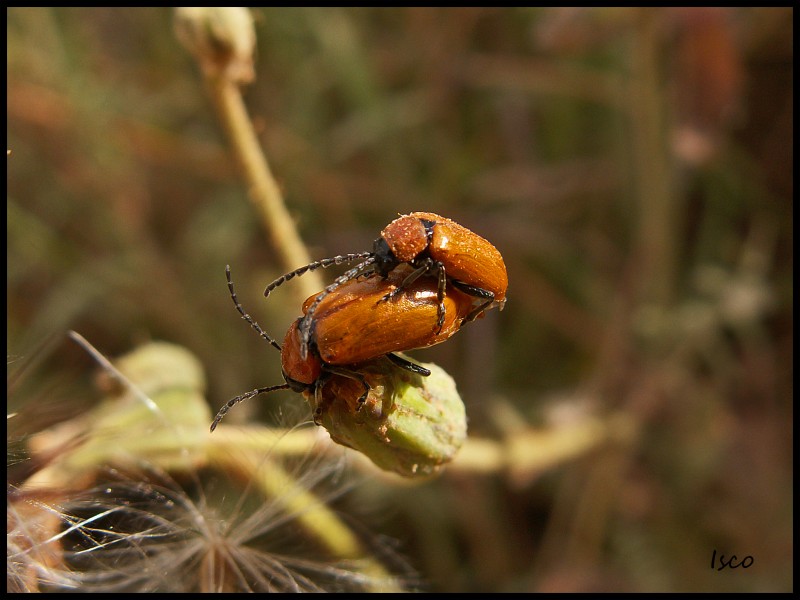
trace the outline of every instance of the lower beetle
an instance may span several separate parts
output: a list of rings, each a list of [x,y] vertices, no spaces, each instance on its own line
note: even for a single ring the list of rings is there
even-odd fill
[[[374,276],[351,280],[340,287],[335,294],[330,294],[320,303],[309,343],[311,351],[302,357],[301,317],[291,324],[281,347],[244,310],[237,298],[230,275],[230,267],[225,268],[231,297],[237,310],[253,329],[281,353],[282,372],[286,383],[264,388],[258,388],[232,399],[221,408],[211,426],[212,432],[224,416],[235,404],[263,393],[288,389],[300,393],[314,394],[316,401],[314,420],[318,424],[322,409],[321,390],[333,374],[359,381],[364,391],[358,401],[359,406],[367,397],[370,387],[366,379],[359,371],[359,364],[384,356],[397,366],[423,376],[431,374],[428,370],[393,353],[434,345],[444,341],[453,335],[474,309],[474,299],[456,289],[449,290],[444,300],[445,316],[442,329],[434,334],[430,325],[437,317],[437,290],[425,279],[413,282],[396,295],[396,300],[390,304],[379,302],[384,296],[395,293],[408,275],[401,269],[385,278]],[[306,300],[303,306],[304,313],[316,299],[316,295]]]

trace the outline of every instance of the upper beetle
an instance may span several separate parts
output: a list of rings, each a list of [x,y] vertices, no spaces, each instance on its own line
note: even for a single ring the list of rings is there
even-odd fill
[[[411,265],[412,269],[396,289],[384,295],[380,300],[394,300],[421,275],[433,275],[437,277],[438,317],[434,325],[435,331],[442,331],[446,313],[444,302],[449,282],[454,288],[481,300],[464,320],[471,321],[495,304],[502,309],[505,302],[508,281],[506,268],[501,254],[491,243],[470,230],[447,218],[429,212],[415,212],[398,217],[383,229],[379,238],[374,241],[373,251],[339,256],[311,263],[278,278],[265,288],[265,296],[285,281],[311,270],[345,262],[362,261],[337,279],[316,296],[308,308],[301,325],[301,356],[306,355],[317,310],[326,296],[345,283],[372,270],[385,278],[398,266],[405,263]]]
[[[444,301],[445,316],[441,329],[435,333],[430,324],[435,321],[438,308],[437,290],[426,280],[415,281],[401,289],[410,269],[400,269],[388,275],[386,279],[374,275],[363,279],[352,279],[320,301],[309,342],[311,350],[303,357],[301,329],[303,316],[292,323],[281,346],[267,334],[243,309],[236,296],[228,267],[226,273],[231,297],[237,310],[242,316],[263,338],[280,351],[284,384],[257,389],[232,399],[221,408],[211,426],[212,431],[233,405],[259,394],[284,389],[315,395],[316,405],[314,420],[318,425],[323,406],[321,390],[331,376],[338,375],[358,381],[365,391],[358,399],[359,406],[366,399],[370,389],[365,377],[359,371],[359,364],[384,356],[397,366],[423,376],[431,374],[428,370],[393,353],[438,344],[452,336],[474,309],[475,299],[455,289],[449,289]],[[396,301],[390,304],[379,302],[387,294],[396,294]],[[319,296],[314,294],[303,305],[304,313]]]

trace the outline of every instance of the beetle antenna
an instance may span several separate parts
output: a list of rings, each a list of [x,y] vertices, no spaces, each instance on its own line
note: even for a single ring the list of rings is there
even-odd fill
[[[347,262],[351,262],[365,259],[371,256],[372,252],[363,252],[361,253],[355,253],[328,258],[313,262],[281,276],[268,285],[264,292],[264,296],[268,297],[273,290],[285,282],[288,281],[309,271],[313,271],[319,268],[326,268],[332,265],[338,265]]]
[[[301,334],[301,343],[300,354],[302,359],[305,360],[307,356],[310,332],[313,316],[318,306],[323,299],[341,285],[365,272],[366,268],[375,263],[377,259],[374,254],[368,253],[368,258],[336,279],[317,296],[309,307],[302,319],[299,329]]]
[[[264,388],[259,388],[233,398],[220,408],[210,427],[210,431],[213,432],[219,423],[233,406],[243,401],[258,395],[284,389],[289,389],[289,385],[285,382],[284,384],[272,386]]]
[[[247,321],[256,332],[280,352],[282,347],[265,332],[262,329],[244,310],[239,302],[235,292],[231,276],[230,266],[226,264],[226,277],[231,297],[237,310],[241,315],[243,319]]]

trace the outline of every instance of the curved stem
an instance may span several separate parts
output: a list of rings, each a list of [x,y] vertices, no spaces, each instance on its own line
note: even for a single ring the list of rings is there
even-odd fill
[[[249,187],[249,197],[257,211],[285,270],[289,271],[312,261],[286,206],[281,191],[271,172],[267,159],[262,150],[248,114],[238,84],[223,76],[206,75],[206,80],[212,98]],[[310,273],[308,277],[299,279],[299,285],[293,288],[299,304],[324,286],[318,273]]]

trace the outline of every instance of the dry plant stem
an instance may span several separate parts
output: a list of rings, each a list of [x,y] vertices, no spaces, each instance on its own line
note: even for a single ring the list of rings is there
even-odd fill
[[[286,272],[311,262],[309,254],[286,207],[279,187],[272,174],[267,160],[260,146],[245,105],[238,84],[223,76],[205,75],[206,83],[249,187],[249,197],[258,213]],[[298,305],[324,287],[321,277],[317,272],[310,272],[298,280],[298,284],[292,287]]]
[[[235,472],[248,481],[253,481],[265,496],[283,504],[283,508],[288,514],[295,515],[298,522],[311,536],[335,558],[346,560],[358,560],[361,564],[361,571],[371,583],[367,585],[369,591],[377,592],[394,591],[403,591],[396,579],[375,559],[366,554],[356,535],[315,495],[299,486],[296,480],[275,462],[265,458],[262,452],[249,452],[239,449],[235,451],[209,451],[209,459],[223,472]]]
[[[640,256],[639,269],[640,279],[639,300],[660,305],[669,304],[673,297],[677,268],[676,262],[681,253],[675,251],[677,241],[675,229],[676,216],[679,212],[678,197],[674,192],[674,183],[671,177],[666,137],[667,119],[663,98],[665,94],[660,81],[661,65],[657,57],[662,56],[661,39],[658,29],[660,18],[657,11],[646,7],[635,12],[637,25],[634,29],[633,49],[631,56],[630,112],[631,116],[638,189],[636,190],[639,215],[636,255]]]
[[[609,443],[627,447],[634,443],[637,435],[636,423],[623,414],[611,414],[601,420],[591,419],[560,430],[546,431],[525,427],[507,435],[503,440],[467,438],[452,463],[446,467],[446,471],[478,474],[507,473],[517,486],[525,485],[535,476],[567,461],[588,453],[599,446]],[[261,456],[270,453],[276,456],[303,456],[311,453],[342,452],[342,447],[326,442],[311,428],[287,430],[254,425],[240,426],[221,424],[207,442],[210,455],[224,455],[240,451],[250,451]],[[354,466],[362,466],[374,474],[374,465],[359,454],[353,452]],[[398,484],[408,483],[414,485],[411,481],[386,475]]]
[[[238,451],[253,451],[257,453],[290,456],[303,456],[310,452],[328,449],[342,449],[327,438],[319,436],[315,428],[285,429],[250,424],[246,425],[230,425],[223,422],[207,440],[209,451],[213,453],[229,451],[234,448]]]

